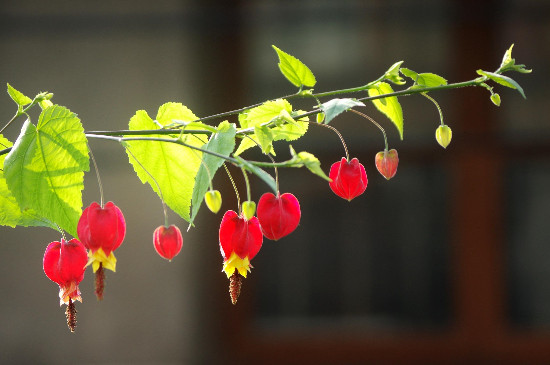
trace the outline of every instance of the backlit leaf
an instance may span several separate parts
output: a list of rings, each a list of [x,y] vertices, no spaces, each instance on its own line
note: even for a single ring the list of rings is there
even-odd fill
[[[397,97],[393,96],[384,98],[372,100],[373,103],[377,109],[388,117],[393,123],[396,127],[399,133],[401,139],[403,139],[403,116],[402,109]],[[376,96],[385,94],[394,93],[392,88],[389,84],[382,82],[378,82],[373,87],[368,89],[369,96]]]
[[[12,149],[4,161],[4,173],[8,187],[15,198],[21,210],[26,213],[28,209],[33,210],[37,215],[57,224],[76,238],[76,226],[81,214],[83,181],[84,171],[89,170],[89,163],[87,142],[83,128],[78,117],[66,108],[55,105],[42,111],[36,128],[28,119],[24,124],[21,133]]]

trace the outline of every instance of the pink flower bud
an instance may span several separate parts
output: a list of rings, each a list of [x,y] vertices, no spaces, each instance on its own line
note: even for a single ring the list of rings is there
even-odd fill
[[[399,161],[398,154],[394,148],[389,151],[385,150],[377,153],[375,157],[375,163],[377,168],[381,175],[385,177],[388,180],[395,176],[397,169]]]

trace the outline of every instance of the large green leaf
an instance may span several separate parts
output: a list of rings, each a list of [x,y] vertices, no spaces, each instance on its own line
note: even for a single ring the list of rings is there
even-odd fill
[[[190,223],[193,223],[201,205],[205,194],[209,189],[210,183],[219,167],[224,163],[223,159],[207,153],[203,153],[202,163],[196,175],[192,198],[192,208],[191,212]],[[220,154],[228,157],[234,149],[235,145],[236,126],[225,121],[218,126],[218,132],[211,136],[207,144],[203,146],[203,149]]]
[[[76,228],[78,220],[81,214],[83,181],[84,171],[88,171],[89,163],[87,141],[79,118],[69,110],[58,105],[54,105],[42,111],[36,128],[28,119],[24,124],[21,133],[12,149],[4,161],[4,172],[8,188],[16,199],[21,211],[26,212],[31,208],[37,215],[57,224],[76,238]]]
[[[127,141],[128,149],[130,147],[129,160],[138,176],[143,183],[149,183],[153,190],[160,195],[157,185],[150,176],[152,175],[160,187],[165,202],[172,210],[186,220],[190,220],[190,208],[195,178],[199,169],[202,153],[194,149],[173,143],[156,141]],[[178,103],[166,103],[159,108],[156,120],[162,126],[172,123],[172,120],[189,121],[198,119],[188,108]],[[159,129],[159,125],[150,118],[146,111],[140,110],[130,119],[129,130],[150,130]],[[202,147],[207,141],[205,135],[182,134],[182,141],[196,147]],[[169,138],[179,136],[152,135],[148,137]],[[139,162],[135,160],[132,153]],[[143,166],[148,172],[144,171]]]
[[[402,109],[397,97],[393,96],[384,98],[372,100],[373,103],[377,109],[388,117],[393,123],[396,127],[399,133],[401,139],[403,139],[403,116]],[[382,82],[378,82],[370,88],[368,90],[369,97],[392,93],[394,92],[392,88],[389,84]]]
[[[15,198],[9,190],[4,175],[3,166],[6,155],[0,155],[0,225],[15,227],[16,226],[47,226],[56,229],[55,225],[44,218],[39,217],[32,209],[28,209],[22,212]],[[0,135],[0,148],[8,148],[12,146],[11,142]]]
[[[303,86],[309,87],[313,87],[315,85],[316,81],[315,77],[311,71],[306,65],[296,58],[273,45],[274,50],[276,51],[279,58],[279,63],[278,65],[282,73],[291,83],[300,88]]]

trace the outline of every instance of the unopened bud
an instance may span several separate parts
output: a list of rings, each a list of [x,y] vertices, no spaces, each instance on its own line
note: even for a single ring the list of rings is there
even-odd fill
[[[395,149],[391,149],[390,151],[386,150],[377,153],[375,157],[375,164],[379,172],[383,176],[388,180],[395,176],[397,169],[399,161],[398,154]]]
[[[450,144],[452,137],[452,130],[446,125],[440,125],[437,129],[435,134],[437,142],[444,148],[445,148]]]
[[[214,213],[216,213],[220,210],[222,202],[222,198],[220,192],[217,190],[209,190],[205,195],[205,201],[208,208],[208,209]]]
[[[242,206],[242,212],[243,216],[246,220],[250,220],[255,215],[256,209],[256,203],[253,201],[245,201]]]
[[[490,98],[494,105],[495,104],[496,106],[500,106],[501,102],[500,95],[497,93],[495,93],[491,95]]]

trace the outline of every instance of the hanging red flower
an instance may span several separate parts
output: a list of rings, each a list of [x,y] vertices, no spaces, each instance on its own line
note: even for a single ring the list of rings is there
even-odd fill
[[[329,174],[329,178],[332,180],[329,184],[330,187],[335,194],[349,201],[362,194],[366,189],[368,182],[367,176],[363,165],[359,162],[357,158],[353,158],[349,163],[344,157],[338,162],[334,163],[331,167]]]
[[[261,226],[261,229],[265,237],[271,240],[277,240],[289,234],[295,230],[299,223],[301,216],[300,206],[296,197],[290,193],[285,193],[281,195],[277,194],[277,196],[271,193],[263,194],[258,203],[257,216]]]
[[[88,256],[89,257],[87,265],[92,265],[93,271],[96,275],[95,285],[96,295],[100,301],[103,297],[104,277],[104,273],[103,268],[116,271],[116,259],[114,252],[121,244],[125,236],[126,228],[124,217],[118,207],[113,202],[109,202],[102,208],[97,202],[93,202],[90,206],[85,209],[82,214],[78,223],[77,230],[78,235],[83,244],[89,249]]]
[[[75,239],[68,241],[68,242],[61,238],[61,242],[55,241],[50,243],[46,248],[43,259],[43,270],[48,278],[59,285],[60,291],[59,290],[60,305],[64,304],[68,305],[66,313],[68,325],[71,331],[74,331],[76,324],[76,312],[73,301],[77,300],[82,302],[81,294],[78,285],[83,280],[87,258],[87,253],[86,249],[82,243]]]
[[[224,260],[223,269],[230,281],[230,293],[233,304],[235,304],[239,295],[242,277],[246,278],[247,274],[250,270],[251,266],[250,262],[257,254],[262,246],[263,236],[258,219],[255,216],[248,220],[229,209],[224,215],[220,224],[219,235],[220,250]]]
[[[163,225],[157,228],[154,232],[153,239],[155,249],[160,256],[170,261],[177,255],[178,255],[182,248],[183,240],[181,232],[177,226],[173,225],[166,227]]]

